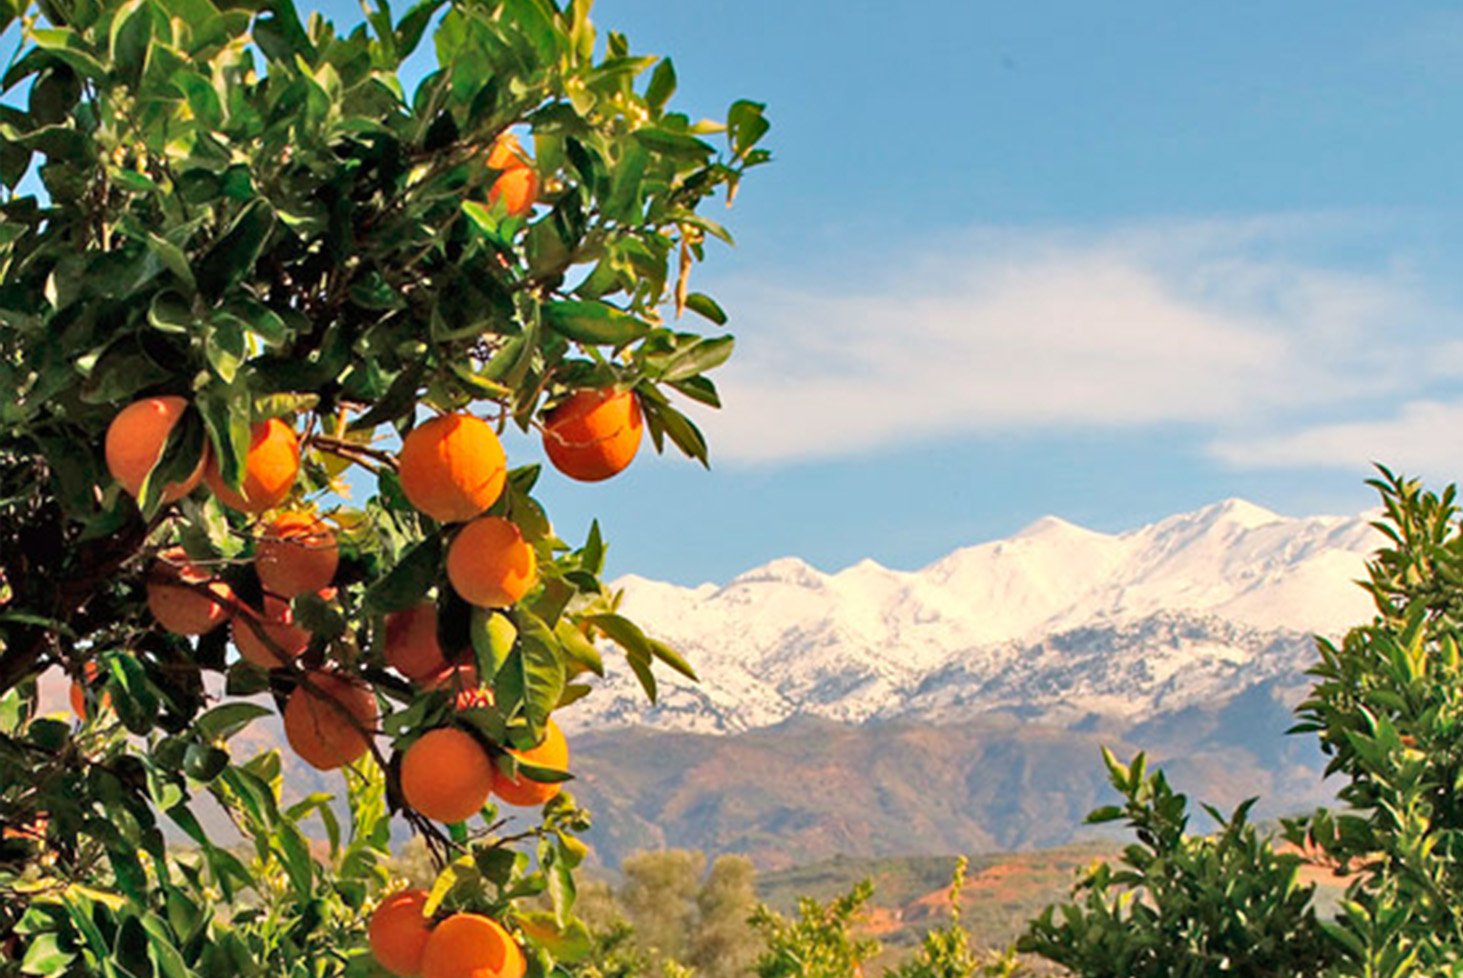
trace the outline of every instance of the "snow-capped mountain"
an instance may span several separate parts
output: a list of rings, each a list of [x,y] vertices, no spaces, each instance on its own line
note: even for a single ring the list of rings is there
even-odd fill
[[[621,579],[624,613],[686,654],[703,678],[694,686],[663,670],[660,704],[649,707],[626,669],[619,668],[566,719],[575,727],[596,729],[641,723],[682,731],[729,732],[764,727],[802,714],[846,722],[907,718],[956,721],[994,710],[1066,724],[1091,714],[1134,720],[1226,699],[1260,683],[1302,689],[1301,673],[1313,656],[1310,634],[1337,635],[1371,616],[1369,597],[1357,585],[1367,556],[1383,538],[1369,525],[1373,515],[1291,518],[1233,499],[1120,534],[1104,534],[1047,516],[1008,538],[961,549],[917,571],[890,570],[868,559],[831,575],[789,556],[748,571],[722,586],[682,587],[632,576]]]

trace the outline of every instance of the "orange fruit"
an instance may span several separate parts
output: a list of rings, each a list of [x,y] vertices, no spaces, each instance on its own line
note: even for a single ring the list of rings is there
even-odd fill
[[[528,778],[521,772],[512,779],[506,776],[494,765],[492,792],[510,804],[525,807],[540,806],[558,794],[561,789],[560,783],[547,783],[534,781]],[[568,771],[569,755],[567,742],[557,724],[551,719],[547,722],[544,740],[537,746],[524,751],[510,750],[515,756],[538,766],[563,771]]]
[[[487,423],[470,415],[450,414],[434,418],[416,427],[404,437],[398,458],[400,483],[408,501],[417,509],[439,522],[458,522],[471,519],[493,504],[501,494],[506,480],[506,457],[497,435]]]
[[[501,200],[509,217],[522,217],[530,213],[536,200],[538,189],[538,179],[534,170],[526,164],[503,171],[491,185],[488,192],[488,203],[490,207],[495,205]]]
[[[231,624],[231,638],[244,660],[267,669],[281,668],[304,652],[308,647],[312,634],[309,630],[295,625],[290,603],[266,593],[263,603],[263,614],[249,609],[248,616],[253,619],[270,642],[279,647],[278,651],[270,647],[260,636],[253,625],[241,615],[234,618]]]
[[[489,169],[497,171],[506,171],[530,166],[530,161],[517,136],[511,133],[503,133],[495,141],[486,159],[486,165]]]
[[[84,721],[87,717],[85,688],[95,684],[101,673],[99,665],[93,660],[89,660],[82,666],[82,676],[71,683],[69,693],[69,702],[76,717]],[[110,694],[103,692],[98,705],[102,709],[109,709],[111,701]]]
[[[320,670],[307,673],[306,677],[314,686],[313,690],[303,682],[289,695],[283,714],[286,737],[292,749],[310,765],[320,770],[332,770],[353,762],[369,751],[368,733],[373,732],[378,716],[376,700],[371,690],[343,674]]]
[[[169,435],[190,403],[185,398],[174,396],[161,396],[138,400],[124,408],[116,415],[108,428],[104,446],[107,466],[114,479],[133,497],[138,497],[147,474],[160,460]],[[185,496],[195,488],[203,477],[207,451],[201,454],[191,475],[181,482],[174,482],[165,487],[161,497],[163,502],[172,502]]]
[[[449,666],[438,642],[436,605],[429,601],[423,601],[409,608],[386,615],[384,653],[388,664],[410,680],[419,682]]]
[[[579,390],[547,414],[543,428],[543,444],[550,461],[561,472],[576,480],[590,482],[607,479],[626,468],[636,455],[642,438],[643,420],[638,400],[631,391],[600,390]]]
[[[328,525],[312,514],[292,511],[275,517],[266,528],[256,547],[255,568],[264,589],[286,599],[322,590],[331,584],[338,566],[339,556],[335,535]]]
[[[156,621],[166,630],[180,635],[201,635],[211,631],[232,616],[233,592],[226,583],[216,580],[204,569],[190,563],[183,547],[171,547],[161,552],[152,567],[146,585],[146,596],[148,607]],[[219,601],[187,585],[201,585],[206,583],[208,591]]]
[[[422,960],[421,978],[522,978],[526,971],[526,962],[521,950],[510,934],[496,921],[484,915],[469,913],[456,913],[437,925],[428,941]]]
[[[484,747],[470,734],[456,728],[446,727],[429,731],[409,746],[401,759],[400,774],[402,795],[409,806],[426,817],[446,823],[460,822],[478,812],[487,801],[493,781],[494,764]]]
[[[421,963],[426,944],[432,932],[433,921],[423,916],[422,910],[428,900],[428,892],[418,889],[409,889],[384,898],[373,914],[368,925],[368,941],[373,957],[382,968],[399,978],[415,978],[421,974]]]
[[[517,602],[532,588],[536,580],[536,557],[532,547],[525,541],[517,525],[502,517],[489,516],[475,520],[462,527],[449,547],[446,565],[448,578],[454,589],[466,602],[481,607],[507,607]]]
[[[279,505],[289,495],[298,474],[300,465],[298,440],[294,431],[280,419],[273,418],[252,425],[251,442],[245,458],[245,474],[240,490],[236,491],[224,483],[216,459],[210,457],[204,475],[205,481],[222,503],[241,512],[260,513]]]

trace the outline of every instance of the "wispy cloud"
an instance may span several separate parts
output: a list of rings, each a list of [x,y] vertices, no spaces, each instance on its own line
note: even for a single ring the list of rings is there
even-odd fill
[[[1216,438],[1215,455],[1237,465],[1270,464],[1222,439],[1243,430],[1276,436],[1290,417],[1311,417],[1366,401],[1384,403],[1416,381],[1420,349],[1436,374],[1463,368],[1463,346],[1443,342],[1417,282],[1397,266],[1361,272],[1298,257],[1326,228],[1326,221],[1278,218],[1132,228],[1107,234],[979,232],[897,257],[897,269],[871,279],[856,262],[837,280],[728,282],[719,289],[738,314],[740,351],[721,379],[727,410],[705,420],[722,459],[756,463],[828,457],[943,436],[1061,429],[1134,428],[1179,422],[1196,426],[1200,441]]]
[[[1321,467],[1363,471],[1372,462],[1382,462],[1407,473],[1431,477],[1454,478],[1463,465],[1463,445],[1459,436],[1463,429],[1463,402],[1418,401],[1405,404],[1393,414],[1377,419],[1321,423],[1275,434],[1216,439],[1209,447],[1212,454],[1233,466],[1248,468],[1294,468]]]

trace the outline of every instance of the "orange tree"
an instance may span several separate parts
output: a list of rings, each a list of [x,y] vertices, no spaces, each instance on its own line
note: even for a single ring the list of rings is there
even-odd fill
[[[5,72],[0,134],[0,812],[0,975],[545,975],[587,944],[571,909],[586,817],[562,786],[573,766],[552,714],[592,690],[580,677],[603,670],[600,647],[614,645],[653,698],[655,662],[689,674],[690,665],[615,612],[597,526],[578,548],[561,541],[534,493],[539,467],[510,463],[498,438],[507,426],[540,433],[558,478],[607,479],[630,463],[643,433],[705,463],[706,443],[675,403],[718,404],[708,372],[730,355],[732,339],[676,330],[661,313],[692,311],[720,326],[722,310],[687,284],[708,238],[728,235],[697,208],[718,195],[730,202],[745,171],[766,160],[762,106],[739,100],[720,122],[697,122],[667,107],[677,83],[671,61],[636,55],[617,32],[597,40],[585,0],[422,0],[398,19],[383,0],[347,32],[282,0],[43,0],[2,13],[18,45]],[[322,796],[282,800],[279,754],[234,757],[229,738],[277,708],[293,750],[310,765],[345,772],[349,822]],[[434,888],[379,903],[393,821],[425,837],[442,870]],[[71,677],[78,720],[44,711],[37,678],[49,669]],[[409,88],[400,69],[430,35],[436,62]],[[229,817],[242,845],[203,830],[203,803]],[[511,832],[497,805],[520,806]]]

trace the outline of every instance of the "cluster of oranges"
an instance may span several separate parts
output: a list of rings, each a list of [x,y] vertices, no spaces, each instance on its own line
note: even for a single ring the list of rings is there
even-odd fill
[[[205,483],[223,505],[260,518],[252,561],[263,595],[259,608],[241,601],[224,580],[174,545],[159,553],[145,580],[147,607],[162,629],[197,637],[228,623],[240,658],[264,668],[286,668],[307,651],[312,633],[294,620],[290,601],[309,594],[332,602],[340,554],[334,530],[313,511],[278,509],[292,494],[300,469],[300,444],[294,429],[278,418],[254,424],[239,490],[227,486],[207,448],[188,477],[163,489],[164,501],[177,501]],[[497,503],[507,483],[507,457],[493,427],[468,413],[433,416],[404,435],[397,459],[401,490],[412,507],[441,524],[455,525],[444,562],[447,579],[460,598],[479,608],[504,609],[524,598],[538,582],[537,555],[514,521],[485,512]],[[516,806],[540,806],[560,793],[560,785],[531,778],[532,770],[568,771],[569,747],[558,725],[549,719],[542,742],[532,748],[507,750],[517,761],[496,762],[491,748],[464,727],[449,725],[425,731],[408,745],[400,757],[399,782],[404,803],[426,818],[452,824],[473,817],[492,795]],[[372,918],[371,945],[379,964],[395,975],[446,978],[487,975],[517,978],[524,973],[524,955],[500,923],[480,914],[458,913],[437,923],[421,914],[426,895],[414,890],[388,899]],[[379,717],[377,698],[368,684],[343,670],[325,667],[305,670],[282,710],[286,739],[299,758],[321,770],[340,768],[368,754]],[[622,471],[636,457],[644,425],[635,394],[609,388],[574,391],[542,419],[543,448],[555,468],[577,481],[600,481]],[[470,656],[445,654],[439,642],[436,604],[426,600],[385,617],[383,651],[388,665],[423,690],[455,688],[457,710],[492,704],[492,689],[482,686]],[[105,452],[109,470],[123,489],[136,497],[189,403],[179,396],[158,396],[137,401],[120,411],[107,432]],[[503,181],[517,170],[509,167],[493,186],[512,208],[515,183]],[[72,704],[82,716],[87,705],[80,681],[72,687]],[[98,678],[91,662],[83,682]]]
[[[498,922],[484,915],[471,913],[456,913],[436,924],[423,914],[429,894],[421,890],[405,890],[385,899],[372,916],[368,930],[369,945],[376,963],[398,978],[523,978],[527,963],[518,945]]]
[[[537,582],[536,552],[511,519],[481,515],[498,501],[507,481],[506,455],[492,426],[470,414],[440,414],[412,429],[403,439],[397,462],[401,488],[414,508],[442,524],[460,523],[447,550],[446,575],[456,594],[481,608],[504,608],[519,602]],[[197,637],[231,621],[233,643],[244,660],[269,669],[284,666],[307,650],[311,633],[293,621],[290,600],[310,593],[331,601],[339,556],[334,531],[313,512],[284,511],[265,521],[256,542],[254,565],[264,595],[259,609],[242,604],[227,584],[175,546],[162,551],[147,575],[147,607],[163,629]],[[644,427],[639,405],[632,392],[594,389],[575,392],[548,414],[542,426],[544,449],[555,467],[576,480],[599,481],[624,469],[637,453]],[[370,743],[357,727],[368,729],[378,720],[374,695],[344,674],[317,670],[308,674],[286,703],[284,718],[289,745],[307,762],[326,771],[351,763],[367,753]],[[300,451],[294,430],[277,418],[255,424],[239,491],[226,486],[207,450],[188,480],[165,487],[164,499],[177,500],[205,482],[225,506],[257,515],[287,499],[299,473]],[[113,477],[130,493],[137,494],[188,404],[182,397],[164,396],[139,400],[120,411],[107,431],[106,456]],[[436,644],[435,610],[430,604],[387,617],[386,660],[406,677],[430,689],[442,684],[454,668]],[[536,794],[507,788],[504,797]],[[434,749],[446,741],[426,741]]]
[[[207,445],[188,475],[157,493],[164,503],[176,502],[204,483],[222,505],[258,518],[252,558],[262,597],[257,608],[240,599],[225,580],[175,545],[160,552],[146,575],[146,602],[159,627],[176,634],[200,637],[227,623],[240,658],[265,669],[290,668],[308,649],[313,633],[295,620],[291,601],[309,595],[333,603],[340,553],[334,529],[311,509],[281,508],[293,494],[302,463],[299,437],[286,421],[272,417],[252,425],[239,488],[228,485]],[[411,507],[450,530],[444,571],[453,591],[467,603],[482,609],[508,609],[538,584],[538,554],[513,520],[486,512],[497,504],[507,485],[507,457],[491,425],[468,413],[448,413],[419,423],[404,436],[396,459],[400,487]],[[483,809],[490,795],[516,806],[541,806],[559,793],[559,785],[530,777],[569,770],[569,747],[557,724],[548,719],[542,741],[531,749],[505,749],[515,760],[493,757],[502,748],[453,723],[424,731],[400,755],[399,782],[404,803],[423,817],[446,823],[462,822]],[[456,913],[439,921],[423,914],[428,895],[413,889],[383,901],[370,922],[370,946],[378,963],[394,975],[413,978],[521,978],[526,968],[523,952],[500,923],[482,914]],[[288,744],[303,761],[323,771],[349,765],[369,753],[380,715],[374,689],[344,669],[327,666],[302,670],[282,709]],[[642,441],[643,416],[635,393],[614,388],[573,390],[542,418],[543,449],[554,467],[574,480],[594,482],[610,478],[630,465]],[[453,689],[457,711],[493,704],[492,688],[483,686],[470,656],[440,647],[436,603],[427,600],[384,617],[385,662],[421,690]],[[105,455],[110,473],[125,491],[137,498],[190,404],[181,396],[155,396],[136,401],[117,413],[106,434]],[[507,134],[496,141],[485,162],[493,177],[487,203],[515,218],[529,214],[537,200],[540,179],[516,138]],[[96,665],[90,662],[71,692],[78,716],[86,712],[85,686],[99,679]]]

